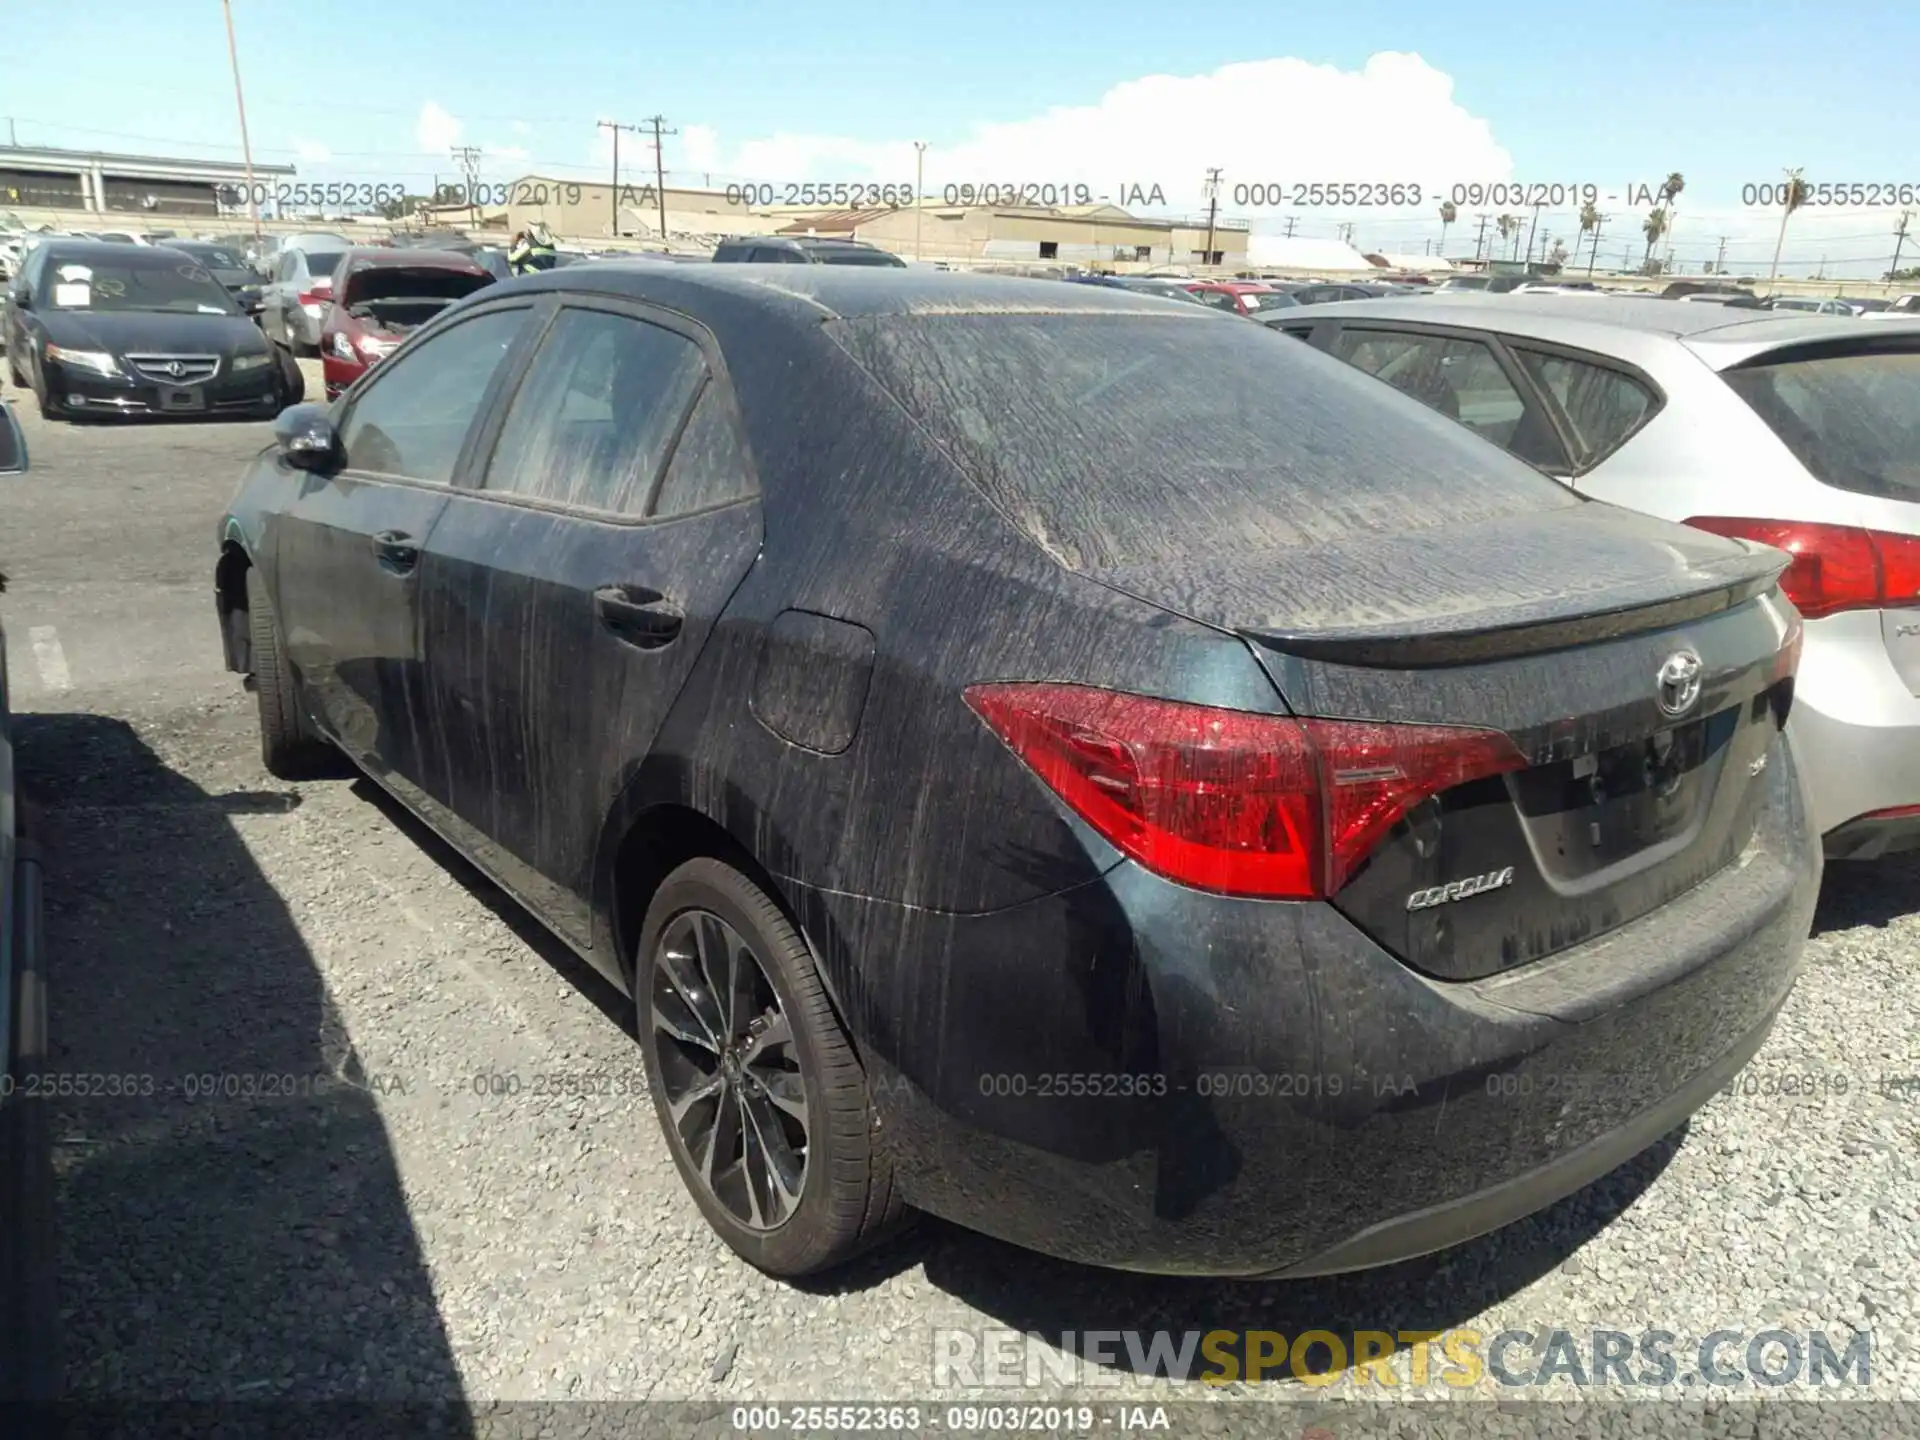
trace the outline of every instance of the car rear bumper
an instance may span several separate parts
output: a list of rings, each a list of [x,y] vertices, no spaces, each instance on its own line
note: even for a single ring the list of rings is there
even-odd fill
[[[1873,812],[1920,803],[1920,700],[1901,679],[1886,651],[1878,611],[1861,611],[1809,622],[1788,728],[1811,791],[1815,829],[1826,837],[1829,855],[1842,859],[1853,840],[1840,828]]]
[[[981,1232],[1076,1261],[1152,1272],[1252,1277],[1313,1274],[1392,1263],[1472,1238],[1555,1201],[1648,1147],[1722,1087],[1761,1043],[1795,978],[1817,891],[1819,856],[1788,747],[1776,743],[1761,831],[1736,863],[1656,912],[1549,958],[1478,982],[1435,982],[1385,952],[1330,906],[1236,901],[1181,888],[1124,862],[1091,884],[991,915],[941,916],[808,892],[796,903],[866,1060],[883,1134],[910,1202]]]
[[[75,373],[56,366],[46,368],[49,403],[59,412],[73,416],[238,415],[270,417],[279,412],[281,395],[278,368],[271,365],[236,375],[222,372],[211,382],[197,386],[170,387],[146,382],[131,383]],[[176,403],[171,397],[187,391],[196,397],[193,404]]]

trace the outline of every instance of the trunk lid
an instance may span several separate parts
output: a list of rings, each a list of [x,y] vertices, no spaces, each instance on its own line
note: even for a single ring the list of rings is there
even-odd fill
[[[1800,618],[1775,590],[1652,628],[1631,628],[1630,618],[1662,614],[1663,607],[1614,613],[1615,635],[1542,651],[1518,628],[1499,633],[1501,653],[1467,662],[1409,666],[1406,651],[1389,647],[1391,664],[1335,663],[1266,633],[1248,634],[1248,642],[1292,710],[1306,715],[1484,727],[1510,735],[1526,758],[1526,768],[1452,788],[1425,800],[1398,823],[1330,903],[1384,947],[1427,974],[1454,981],[1479,978],[1536,960],[1650,913],[1735,861],[1753,838],[1772,750],[1790,705]]]

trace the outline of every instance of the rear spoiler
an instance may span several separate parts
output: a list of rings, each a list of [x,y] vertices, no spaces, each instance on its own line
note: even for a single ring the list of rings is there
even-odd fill
[[[1573,647],[1686,623],[1729,610],[1773,589],[1790,561],[1786,554],[1753,544],[1751,554],[1764,568],[1711,588],[1640,603],[1630,602],[1563,618],[1552,614],[1552,601],[1460,618],[1472,623],[1410,632],[1402,626],[1358,627],[1293,633],[1274,629],[1242,629],[1237,632],[1256,644],[1304,659],[1391,669],[1479,663]]]

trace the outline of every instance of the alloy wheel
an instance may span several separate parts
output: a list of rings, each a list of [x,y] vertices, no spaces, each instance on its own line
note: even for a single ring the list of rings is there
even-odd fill
[[[745,939],[727,921],[709,911],[694,908],[675,917],[662,931],[651,966],[652,1042],[671,1126],[708,1191],[740,1223],[761,1232],[777,1229],[793,1215],[804,1191],[809,1151],[809,1116],[799,1052],[791,1022],[760,960]]]

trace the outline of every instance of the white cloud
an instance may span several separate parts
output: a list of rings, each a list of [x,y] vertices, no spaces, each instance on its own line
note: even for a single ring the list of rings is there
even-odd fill
[[[312,164],[324,164],[330,162],[332,158],[330,150],[325,146],[316,142],[305,140],[296,140],[295,144],[298,160],[303,163]]]
[[[525,160],[530,152],[526,147],[515,145],[482,145],[483,159],[488,161],[497,160]]]
[[[438,103],[430,101],[422,105],[416,125],[416,138],[421,152],[444,152],[450,150],[457,142],[462,132],[462,124]]]
[[[1231,64],[1202,76],[1151,75],[1118,83],[1091,105],[1057,107],[1024,119],[979,125],[965,141],[927,150],[924,176],[930,193],[952,184],[1006,182],[1083,184],[1118,201],[1122,186],[1160,187],[1170,209],[1200,209],[1206,170],[1218,166],[1229,189],[1236,183],[1361,180],[1419,182],[1431,188],[1461,178],[1505,179],[1512,173],[1512,156],[1495,141],[1488,122],[1471,114],[1454,98],[1452,79],[1416,55],[1384,51],[1355,71],[1286,57]],[[728,149],[710,133],[704,138],[717,171],[751,180],[914,180],[916,154],[910,137],[872,142],[810,133],[747,139]]]
[[[513,121],[512,126],[514,133],[521,135],[526,135],[531,133],[531,126],[526,121]]]

